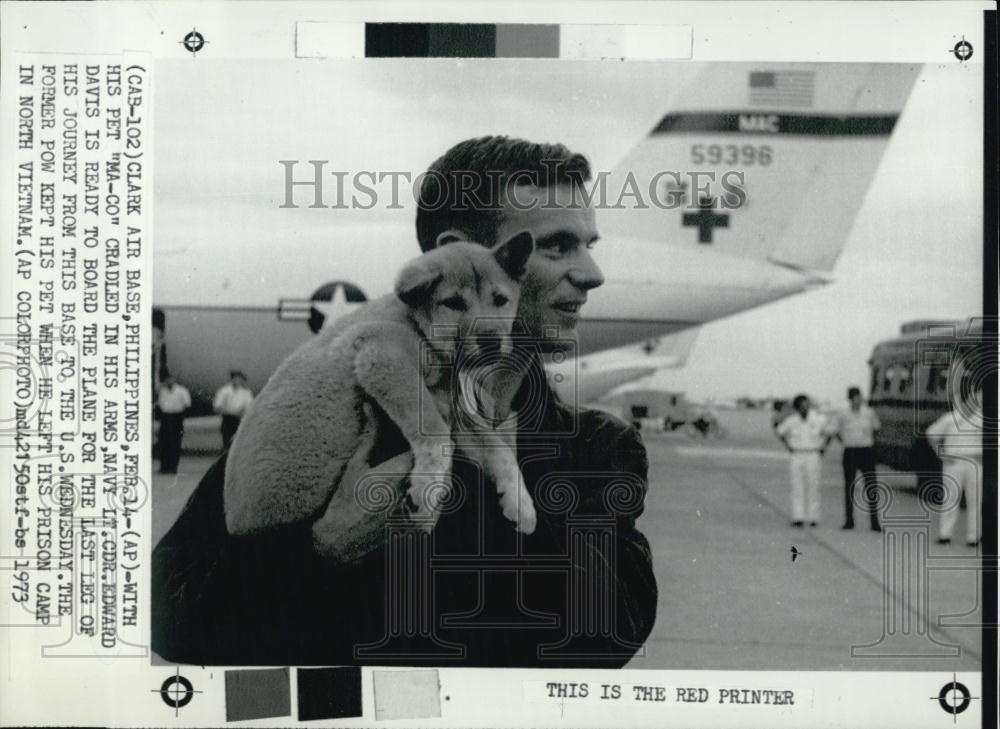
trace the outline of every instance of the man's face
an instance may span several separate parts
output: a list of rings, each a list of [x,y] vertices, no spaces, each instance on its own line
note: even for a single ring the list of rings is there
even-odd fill
[[[804,399],[798,403],[795,408],[799,413],[802,417],[806,417],[810,409],[811,405],[810,401],[808,399]]]
[[[853,410],[859,410],[863,402],[862,396],[858,393],[852,393],[849,399],[850,404]]]
[[[604,277],[589,251],[598,238],[594,209],[583,205],[580,194],[571,184],[564,184],[548,188],[521,186],[514,188],[514,201],[508,200],[500,217],[496,240],[505,240],[521,230],[531,231],[535,241],[535,249],[529,258],[521,290],[518,314],[530,336],[545,340],[545,335],[554,332],[559,338],[571,336],[575,331],[588,291],[603,284]]]

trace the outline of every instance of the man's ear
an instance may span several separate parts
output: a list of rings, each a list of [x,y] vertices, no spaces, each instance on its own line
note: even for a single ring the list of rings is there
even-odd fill
[[[431,293],[443,278],[443,274],[437,266],[428,262],[426,256],[421,256],[405,266],[397,278],[395,289],[396,294],[407,306],[412,307],[421,305],[429,299]]]
[[[468,236],[462,231],[456,228],[451,228],[442,232],[436,237],[435,248],[439,248],[447,244],[460,241],[469,241]]]
[[[527,230],[516,234],[504,242],[499,244],[492,249],[495,258],[503,270],[514,280],[520,280],[525,274],[527,261],[534,250],[534,240],[532,234]]]

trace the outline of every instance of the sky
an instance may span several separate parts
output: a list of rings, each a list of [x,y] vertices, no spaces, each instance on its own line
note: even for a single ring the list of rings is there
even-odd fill
[[[481,134],[501,133],[543,141],[560,141],[588,155],[595,170],[611,170],[654,126],[703,64],[455,61],[207,61],[196,63],[165,61],[157,66],[155,249],[166,251],[195,240],[224,265],[279,265],[291,246],[323,238],[339,226],[393,223],[412,226],[414,206],[407,194],[400,197],[401,209],[360,212],[279,208],[284,192],[280,159],[322,159],[338,169],[420,171],[456,141]],[[875,343],[898,334],[900,323],[917,318],[949,319],[977,315],[982,303],[981,182],[982,67],[953,63],[922,68],[828,286],[705,325],[686,366],[654,375],[651,385],[686,391],[690,399],[781,396],[804,390],[819,400],[840,402],[847,384],[867,385],[867,359]],[[613,239],[595,249],[595,259],[614,255]]]
[[[848,385],[858,384],[866,393],[869,379],[867,361],[876,342],[899,335],[900,323],[920,319],[958,319],[981,315],[983,298],[982,213],[982,109],[979,92],[983,77],[971,67],[951,65],[925,68],[918,78],[835,269],[833,284],[704,326],[686,368],[658,373],[653,385],[686,391],[693,400],[722,396],[787,396],[801,390],[828,402],[841,403]],[[732,367],[734,353],[738,353],[739,367]]]

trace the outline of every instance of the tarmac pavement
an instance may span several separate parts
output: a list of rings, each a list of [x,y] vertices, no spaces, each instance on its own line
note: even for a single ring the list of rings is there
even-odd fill
[[[629,668],[712,669],[954,671],[980,670],[980,631],[974,625],[981,620],[979,574],[975,567],[976,549],[957,541],[948,546],[936,545],[936,524],[916,498],[912,475],[881,470],[880,476],[893,487],[893,501],[883,516],[884,532],[869,531],[867,514],[855,509],[855,530],[843,531],[843,489],[839,449],[832,445],[823,462],[821,521],[815,529],[790,527],[788,466],[785,452],[771,434],[769,414],[761,411],[721,411],[720,418],[727,431],[724,438],[697,439],[683,433],[643,432],[650,464],[646,509],[638,524],[651,543],[660,595],[656,624],[641,656],[634,658]],[[154,475],[153,540],[157,542],[170,526],[222,445],[216,417],[188,421],[184,452],[177,476]]]

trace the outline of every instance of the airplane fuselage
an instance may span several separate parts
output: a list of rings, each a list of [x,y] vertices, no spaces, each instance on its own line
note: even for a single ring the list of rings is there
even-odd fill
[[[172,371],[197,397],[206,398],[226,381],[230,369],[244,370],[252,388],[259,390],[280,362],[314,333],[312,328],[357,306],[347,288],[373,299],[391,290],[395,274],[412,255],[412,248],[375,243],[363,247],[355,240],[355,256],[332,256],[324,263],[320,251],[339,251],[335,245],[316,246],[316,250],[292,252],[281,265],[249,265],[242,260],[226,270],[185,266],[183,262],[198,260],[183,249],[167,250],[156,256],[156,306],[165,312],[168,362]],[[708,250],[633,239],[604,240],[594,254],[606,277],[605,285],[590,292],[576,332],[558,334],[573,337],[577,355],[597,352],[694,327],[806,289],[813,283],[807,276],[757,259],[741,258]],[[311,299],[313,294],[326,288],[325,301]]]

